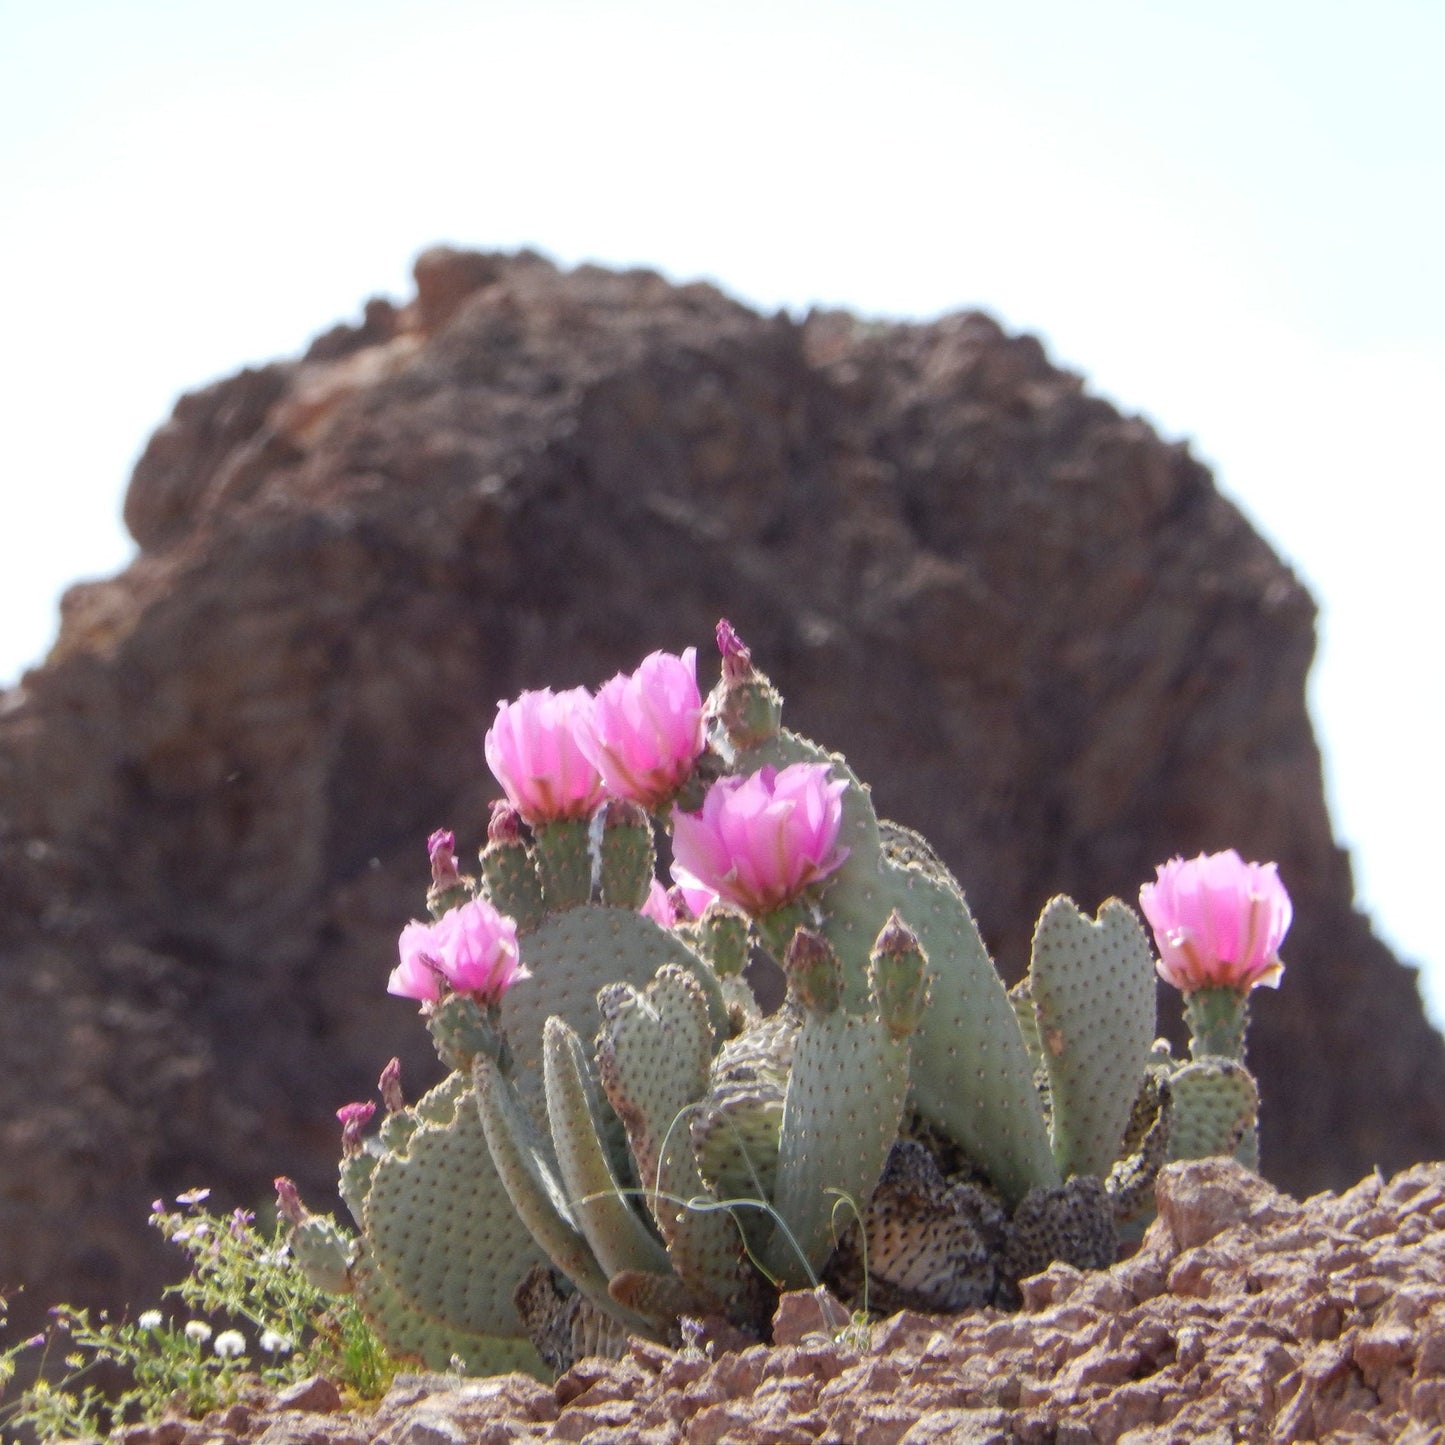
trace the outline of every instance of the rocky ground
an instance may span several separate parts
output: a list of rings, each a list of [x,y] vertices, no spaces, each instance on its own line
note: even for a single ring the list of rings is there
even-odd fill
[[[174,1421],[122,1431],[124,1445],[497,1445],[513,1441],[585,1441],[603,1445],[926,1445],[1158,1445],[1317,1441],[1422,1444],[1445,1440],[1445,1164],[1425,1164],[1299,1203],[1228,1160],[1168,1166],[1158,1183],[1159,1216],[1132,1259],[1088,1275],[1059,1264],[1028,1282],[1018,1314],[986,1310],[954,1318],[900,1313],[862,1330],[849,1328],[840,1307],[826,1296],[785,1295],[775,1322],[775,1344],[709,1355],[635,1342],[621,1362],[582,1361],[550,1386],[516,1375],[483,1380],[404,1374],[374,1412],[347,1411],[329,1383],[312,1380],[279,1398],[232,1406],[199,1422]]]

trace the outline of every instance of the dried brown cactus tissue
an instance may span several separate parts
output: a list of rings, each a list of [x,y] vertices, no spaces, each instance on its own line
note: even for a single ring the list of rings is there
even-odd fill
[[[150,1198],[196,1184],[251,1205],[285,1172],[319,1201],[334,1185],[337,1104],[370,1093],[379,1063],[395,1052],[418,1083],[437,1070],[408,1006],[383,992],[400,926],[422,906],[428,832],[446,824],[471,848],[482,842],[490,784],[480,742],[497,700],[528,686],[596,684],[654,647],[705,646],[719,615],[733,618],[784,690],[790,724],[841,749],[874,785],[880,811],[926,833],[958,875],[1006,974],[1022,971],[1031,922],[1051,893],[1129,899],[1168,855],[1228,847],[1278,863],[1296,904],[1283,989],[1256,1002],[1251,1060],[1262,1080],[1264,1173],[1298,1195],[1445,1155],[1445,1047],[1424,1019],[1414,981],[1353,910],[1349,858],[1334,844],[1303,690],[1314,647],[1314,603],[1181,444],[1168,444],[1051,365],[1039,344],[971,312],[924,324],[869,324],[842,313],[762,317],[706,285],[675,286],[648,272],[561,271],[541,258],[435,250],[418,260],[416,300],[371,303],[361,324],[327,332],[303,358],[248,371],[182,399],[138,462],[125,510],[141,556],[117,578],[72,589],[52,656],[0,700],[0,1085],[7,1166],[0,1180],[0,1283],[27,1285],[17,1321],[53,1302],[135,1302],[176,1268],[144,1223]]]

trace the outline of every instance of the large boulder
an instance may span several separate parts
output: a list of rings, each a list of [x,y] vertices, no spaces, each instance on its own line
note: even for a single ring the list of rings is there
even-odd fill
[[[0,699],[0,1284],[29,1283],[28,1304],[134,1301],[174,1264],[143,1225],[151,1197],[202,1183],[230,1202],[255,1205],[284,1171],[320,1204],[334,1185],[336,1105],[371,1094],[380,1065],[398,1053],[413,1089],[438,1073],[411,1007],[383,992],[399,927],[422,906],[427,832],[446,824],[475,847],[492,793],[479,742],[497,700],[529,686],[597,683],[656,647],[706,646],[719,615],[731,618],[785,694],[790,725],[848,754],[886,814],[924,832],[958,873],[1006,975],[1022,972],[1032,920],[1051,893],[1129,899],[1167,856],[1229,846],[1278,864],[1297,905],[1283,990],[1258,1001],[1252,1057],[1264,1085],[1264,1171],[1298,1194],[1445,1154],[1445,1047],[1424,1019],[1413,975],[1383,948],[1353,906],[1349,859],[1333,842],[1304,695],[1316,614],[1309,596],[1191,457],[1051,365],[1039,345],[971,312],[924,324],[872,324],[841,313],[762,317],[705,285],[442,250],[421,257],[411,304],[371,303],[362,324],[330,331],[301,359],[249,371],[182,399],[137,464],[125,512],[141,556],[116,579],[71,590],[51,658]]]

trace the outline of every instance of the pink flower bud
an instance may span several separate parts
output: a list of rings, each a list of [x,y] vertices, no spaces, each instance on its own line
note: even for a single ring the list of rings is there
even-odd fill
[[[619,674],[599,689],[577,732],[578,745],[597,770],[610,794],[653,810],[670,799],[690,773],[705,744],[703,706],[696,679],[696,648],[687,648],[680,657],[659,650],[646,657],[633,674]]]
[[[277,1176],[274,1181],[274,1187],[276,1191],[278,1213],[289,1223],[297,1226],[307,1219],[307,1212],[300,1199],[297,1187],[293,1181],[284,1176]]]
[[[486,734],[484,748],[487,763],[517,811],[528,824],[589,816],[604,796],[600,774],[579,748],[577,734],[582,720],[590,710],[592,698],[585,688],[554,693],[549,689],[525,692],[513,702],[499,702],[497,719]]]
[[[491,802],[487,834],[489,843],[500,844],[510,844],[525,843],[522,834],[523,825],[520,814],[510,802],[504,799],[496,799]]]
[[[388,1115],[402,1111],[406,1106],[401,1084],[401,1066],[399,1058],[393,1057],[384,1068],[379,1078],[378,1087]]]
[[[1277,952],[1293,917],[1291,903],[1274,864],[1244,863],[1237,852],[1229,850],[1188,860],[1176,858],[1157,868],[1157,881],[1141,886],[1140,905],[1152,928],[1160,954],[1157,970],[1161,977],[1188,994],[1206,987],[1226,987],[1246,992],[1258,985],[1277,987],[1284,968]]]
[[[437,830],[431,834],[428,840],[428,853],[431,866],[433,889],[444,891],[457,887],[461,881],[455,858],[455,834],[447,830]]]
[[[434,935],[434,925],[411,921],[402,931],[399,941],[399,963],[391,972],[387,987],[388,993],[430,1003],[438,1002],[441,996],[443,980]]]
[[[737,681],[751,677],[753,672],[750,650],[743,643],[740,637],[727,619],[720,619],[716,627],[716,640],[722,659],[722,670],[725,681]]]
[[[349,1157],[361,1151],[364,1131],[376,1111],[376,1105],[371,1101],[346,1104],[335,1112],[342,1125],[343,1154]]]
[[[843,780],[830,780],[828,764],[794,764],[779,771],[767,766],[748,776],[722,778],[709,789],[700,812],[675,814],[673,878],[687,890],[706,889],[757,917],[789,903],[809,884],[834,872],[847,857],[848,849],[836,845],[842,817]]]

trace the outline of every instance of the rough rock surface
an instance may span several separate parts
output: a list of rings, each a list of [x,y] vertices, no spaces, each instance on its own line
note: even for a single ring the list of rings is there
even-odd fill
[[[220,1411],[204,1420],[125,1430],[123,1445],[447,1445],[586,1440],[601,1445],[914,1445],[1157,1445],[1316,1441],[1425,1445],[1445,1437],[1445,1164],[1418,1165],[1388,1181],[1373,1175],[1342,1195],[1322,1194],[1301,1205],[1228,1160],[1169,1166],[1158,1181],[1160,1213],[1133,1259],[1093,1274],[1056,1264],[1026,1283],[1023,1310],[1008,1316],[989,1309],[952,1318],[901,1313],[867,1328],[848,1328],[836,1301],[807,1294],[784,1296],[775,1323],[775,1344],[709,1356],[635,1341],[623,1361],[583,1360],[550,1387],[518,1375],[468,1381],[442,1376],[401,1376],[375,1412],[345,1412],[334,1393],[312,1390],[313,1408],[280,1401]]]
[[[89,1304],[141,1299],[176,1267],[143,1224],[151,1197],[206,1183],[227,1203],[258,1204],[282,1171],[320,1203],[334,1183],[336,1105],[371,1093],[380,1064],[398,1052],[414,1087],[436,1076],[424,1030],[382,987],[400,924],[421,909],[427,832],[443,824],[480,843],[489,785],[478,742],[497,700],[530,685],[596,683],[656,646],[706,645],[718,616],[730,616],[784,692],[790,725],[847,753],[887,814],[927,834],[960,877],[1007,975],[1022,971],[1032,919],[1055,890],[1089,905],[1134,891],[1164,857],[1227,845],[1278,862],[1297,903],[1284,990],[1258,1004],[1253,1057],[1263,1081],[1265,1172],[1302,1192],[1445,1154],[1445,1048],[1424,1021],[1414,983],[1353,910],[1349,860],[1333,843],[1303,691],[1313,647],[1313,603],[1182,445],[1168,445],[1049,364],[1039,344],[969,313],[925,325],[875,325],[838,313],[762,318],[706,285],[672,286],[651,273],[561,272],[541,259],[436,252],[420,258],[412,303],[371,303],[362,324],[329,332],[301,359],[250,370],[182,399],[138,463],[125,510],[142,555],[119,577],[70,591],[53,655],[0,699],[0,1282],[33,1286],[12,1316],[22,1324],[56,1297]]]

